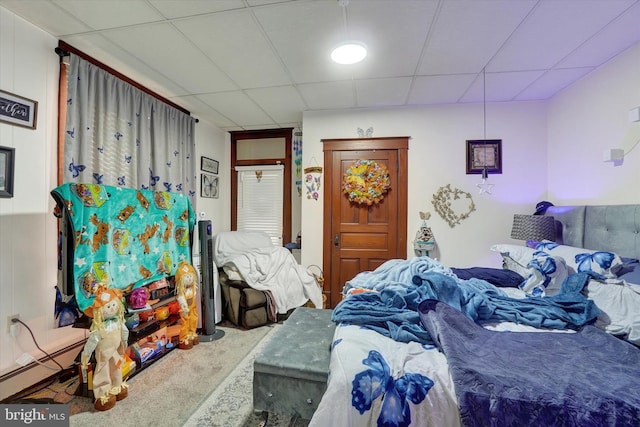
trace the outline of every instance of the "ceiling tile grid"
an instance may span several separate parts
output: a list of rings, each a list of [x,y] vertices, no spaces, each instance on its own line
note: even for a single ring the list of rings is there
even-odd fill
[[[640,0],[352,0],[340,2],[331,0],[0,0],[0,6],[175,102],[223,130],[288,127],[301,124],[303,111],[360,108],[373,108],[496,101],[534,101],[549,99],[640,41]],[[355,38],[368,46],[368,55],[362,63],[346,66],[332,63],[328,55],[338,43]]]

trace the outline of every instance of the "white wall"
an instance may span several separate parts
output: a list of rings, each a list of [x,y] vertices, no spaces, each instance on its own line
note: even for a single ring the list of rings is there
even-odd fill
[[[619,204],[640,203],[640,145],[626,155],[623,164],[619,166],[603,162],[603,151],[613,148],[620,148],[628,152],[640,138],[640,122],[630,123],[627,117],[630,109],[640,106],[640,45],[636,45],[554,98],[549,107],[548,142],[549,158],[548,162],[549,196],[551,201],[557,204]]]
[[[49,193],[57,180],[56,150],[57,128],[58,58],[54,51],[58,41],[0,7],[0,88],[38,102],[37,129],[33,130],[0,123],[0,145],[15,148],[14,198],[0,199],[0,349],[0,374],[20,367],[14,362],[22,353],[27,352],[36,357],[43,355],[35,346],[25,327],[15,340],[6,333],[6,316],[16,313],[31,328],[40,347],[50,352],[66,346],[82,338],[85,331],[70,328],[54,329],[55,286],[57,282],[57,222],[52,213],[55,204]],[[0,390],[3,396],[9,390]]]
[[[203,156],[219,161],[218,175],[219,179],[218,185],[219,191],[219,198],[215,199],[198,197],[194,207],[199,219],[206,219],[212,221],[212,231],[214,234],[220,231],[225,231],[230,229],[230,209],[229,207],[231,198],[230,191],[230,133],[222,131],[213,125],[205,121],[201,120],[196,126],[196,163],[198,171],[198,180],[201,180],[200,157]],[[200,191],[200,181],[198,183],[198,191]]]
[[[433,213],[429,222],[438,243],[438,258],[448,266],[463,267],[475,265],[500,266],[499,256],[489,251],[490,244],[512,240],[509,237],[513,213],[531,213],[536,203],[546,197],[546,123],[545,102],[487,104],[487,138],[502,139],[503,161],[503,174],[491,174],[488,181],[494,184],[492,195],[480,194],[476,185],[482,181],[480,175],[466,175],[466,139],[483,139],[483,106],[477,104],[395,109],[374,111],[308,112],[304,114],[304,135],[303,168],[323,159],[321,139],[357,137],[357,128],[374,128],[374,137],[397,136],[409,136],[408,241],[407,254],[413,255],[412,241],[420,224],[419,211],[428,211]],[[471,194],[476,207],[467,220],[452,228],[435,212],[432,202],[433,196],[439,188],[448,184]],[[302,265],[322,264],[322,199],[315,201],[303,198],[303,241]]]
[[[58,57],[54,52],[58,40],[0,7],[0,88],[38,102],[37,129],[33,130],[0,123],[0,146],[15,147],[15,169],[14,198],[0,199],[0,377],[21,367],[14,361],[25,352],[37,358],[43,356],[23,326],[16,340],[6,333],[6,317],[16,313],[31,328],[40,347],[50,354],[84,339],[86,331],[69,327],[54,328],[55,286],[57,282],[57,222],[52,213],[55,204],[49,192],[57,186],[57,109],[59,67]],[[197,168],[201,154],[220,161],[220,199],[197,199],[196,212],[205,211],[207,219],[212,219],[214,231],[228,230],[230,222],[229,203],[229,141],[228,134],[202,120],[196,126]],[[0,382],[0,400],[15,393],[54,373],[38,366],[19,376]],[[56,368],[52,362],[46,364]],[[61,359],[63,366],[69,366]]]

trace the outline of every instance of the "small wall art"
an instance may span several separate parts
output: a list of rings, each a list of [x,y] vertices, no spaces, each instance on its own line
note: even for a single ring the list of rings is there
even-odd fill
[[[501,139],[483,139],[481,140],[467,140],[466,157],[466,174],[482,174],[485,172],[489,174],[502,174],[502,164]]]
[[[208,198],[219,198],[219,184],[218,186],[219,181],[217,176],[212,175],[203,173],[201,176],[201,197]]]
[[[36,128],[37,110],[37,102],[2,90],[0,90],[0,122],[3,122],[14,125],[34,129]]]
[[[14,163],[14,155],[15,149],[7,147],[0,147],[0,198],[13,198]]]
[[[214,174],[218,174],[219,164],[219,162],[215,160],[202,156],[201,157],[201,170],[205,172],[209,172]]]

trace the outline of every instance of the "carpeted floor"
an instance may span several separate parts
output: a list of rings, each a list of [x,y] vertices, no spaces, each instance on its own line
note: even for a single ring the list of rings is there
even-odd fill
[[[222,426],[227,427],[272,426],[306,426],[309,422],[271,413],[266,420],[263,414],[254,414],[252,400],[253,360],[280,324],[274,324],[249,330],[243,330],[224,324],[218,328],[225,332],[225,336],[213,342],[201,343],[190,350],[174,350],[147,368],[128,380],[129,396],[109,411],[101,412],[94,410],[92,399],[72,395],[78,383],[64,384],[56,390],[52,387],[39,393],[40,398],[51,398],[60,403],[68,403],[70,414],[70,427],[112,427],[114,423],[122,427],[167,427]]]
[[[236,368],[262,341],[268,340],[269,336],[279,325],[275,324],[249,330],[242,330],[230,327],[219,327],[225,332],[225,336],[215,341],[201,343],[190,350],[174,350],[129,380],[129,397],[117,403],[110,411],[100,412],[94,410],[92,400],[85,398],[77,398],[70,402],[70,426],[112,427],[117,419],[120,426],[174,427],[183,425],[200,405]],[[221,419],[222,425],[232,426]]]
[[[112,427],[115,421],[120,427],[179,427],[307,427],[310,421],[277,414],[254,413],[252,397],[253,363],[257,355],[281,324],[273,324],[249,330],[239,329],[229,323],[223,323],[217,327],[226,333],[223,338],[212,342],[204,342],[190,350],[174,350],[127,381],[129,385],[129,396],[115,405],[111,410],[103,412],[95,411],[92,399],[73,395],[78,385],[77,376],[63,383],[54,382],[26,397],[24,402],[41,403],[34,400],[40,399],[69,405],[70,427]]]

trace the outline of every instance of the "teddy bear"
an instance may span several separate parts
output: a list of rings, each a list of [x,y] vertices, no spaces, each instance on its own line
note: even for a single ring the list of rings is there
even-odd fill
[[[84,310],[88,316],[93,318],[89,336],[81,354],[81,366],[83,373],[87,371],[91,355],[95,352],[96,365],[93,374],[94,408],[99,411],[105,411],[114,407],[116,402],[128,397],[128,385],[122,380],[122,367],[124,363],[124,356],[128,343],[129,331],[125,324],[124,315],[125,309],[122,299],[123,293],[120,289],[107,288],[105,284],[100,284],[96,291],[93,305]]]
[[[199,338],[196,332],[198,320],[198,313],[196,303],[196,294],[198,281],[198,277],[194,267],[186,261],[181,261],[179,265],[175,276],[177,301],[180,305],[181,328],[179,338],[179,343],[178,347],[181,349],[190,349],[199,343]]]

